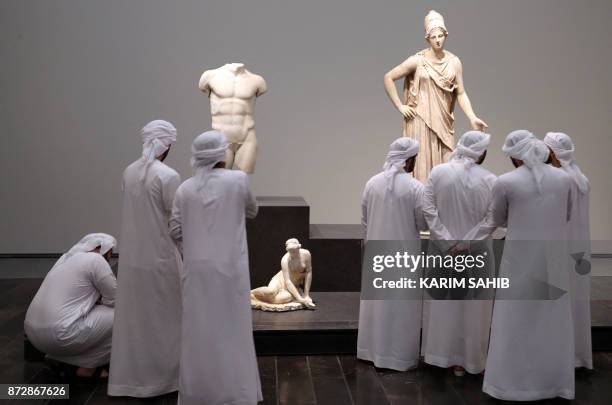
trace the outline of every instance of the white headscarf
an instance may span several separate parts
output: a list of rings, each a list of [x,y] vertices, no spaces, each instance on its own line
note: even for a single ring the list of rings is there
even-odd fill
[[[562,169],[570,175],[581,193],[584,194],[589,190],[589,183],[587,177],[583,174],[578,166],[575,162],[574,155],[574,145],[570,137],[564,133],[548,132],[543,141],[554,153],[556,158],[560,161]]]
[[[530,132],[526,130],[517,130],[512,132],[508,135],[502,148],[503,152],[509,156],[516,159],[522,160],[525,166],[530,170],[534,177],[538,193],[541,193],[541,182],[543,174],[542,169],[550,153],[547,146]]]
[[[176,128],[169,122],[162,120],[154,120],[145,125],[141,130],[141,134],[143,145],[142,160],[146,163],[146,168],[141,180],[145,181],[150,165],[154,162],[156,158],[162,154],[176,141],[177,133]]]
[[[196,171],[197,190],[202,192],[208,181],[210,174],[213,169],[214,165],[220,162],[225,161],[226,157],[226,151],[228,147],[227,141],[225,135],[218,131],[212,130],[203,133],[196,137],[192,144],[192,152],[191,165]],[[205,191],[205,203],[211,201],[215,197]]]
[[[469,185],[470,183],[469,169],[475,165],[475,161],[487,150],[490,142],[490,135],[480,131],[468,131],[462,135],[451,157],[453,160],[463,164],[463,169],[460,178],[463,185]]]
[[[107,253],[111,249],[116,248],[116,239],[111,235],[103,233],[93,233],[85,236],[67,252],[61,256],[59,260],[54,264],[53,268],[58,266],[73,256],[79,253],[90,252],[100,246],[100,254],[103,255]]]
[[[427,39],[430,34],[434,29],[438,28],[442,30],[445,34],[449,34],[445,26],[444,18],[441,14],[434,10],[430,10],[426,16],[424,20],[424,26]]]
[[[384,174],[387,181],[387,187],[389,191],[393,191],[394,181],[395,175],[404,169],[406,161],[410,158],[417,155],[419,151],[419,143],[414,139],[406,137],[402,137],[397,139],[390,144],[389,151],[387,155],[386,160],[383,166]]]

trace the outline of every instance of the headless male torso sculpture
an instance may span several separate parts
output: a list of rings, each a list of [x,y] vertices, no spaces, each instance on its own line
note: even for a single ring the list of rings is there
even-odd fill
[[[257,151],[257,142],[255,134],[254,113],[255,98],[267,92],[267,85],[262,77],[248,71],[242,63],[230,63],[218,68],[205,71],[202,75],[198,87],[209,96],[212,122],[212,128],[222,132],[227,138],[229,145],[227,152],[226,167],[241,170],[247,173],[254,173]]]

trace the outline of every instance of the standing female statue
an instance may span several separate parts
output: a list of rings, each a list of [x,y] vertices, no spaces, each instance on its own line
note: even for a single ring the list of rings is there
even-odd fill
[[[438,12],[431,10],[425,18],[425,37],[431,47],[415,54],[385,74],[384,81],[386,92],[395,106],[404,117],[404,126],[403,135],[417,140],[420,144],[420,152],[417,157],[414,173],[416,178],[422,182],[426,181],[433,166],[448,161],[454,147],[454,122],[453,109],[456,101],[469,119],[472,129],[481,130],[487,127],[486,123],[475,115],[463,84],[461,60],[443,48],[448,33],[443,18]],[[404,103],[400,100],[394,81],[404,78]]]

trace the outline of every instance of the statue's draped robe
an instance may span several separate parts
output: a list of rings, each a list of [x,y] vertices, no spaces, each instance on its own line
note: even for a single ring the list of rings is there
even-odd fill
[[[417,59],[417,67],[414,73],[405,78],[404,89],[405,104],[415,109],[417,114],[415,118],[404,121],[403,135],[417,140],[420,144],[420,151],[417,157],[414,176],[422,182],[426,181],[433,166],[448,161],[454,147],[454,118],[453,111],[456,100],[457,74],[460,59],[446,50],[446,56],[443,60],[434,62],[426,59],[424,49],[413,56]]]

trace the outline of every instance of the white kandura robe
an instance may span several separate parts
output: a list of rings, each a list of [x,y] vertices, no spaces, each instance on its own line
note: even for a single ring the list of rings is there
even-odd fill
[[[193,177],[185,181],[176,192],[171,221],[172,238],[182,240],[184,265],[182,280],[183,313],[179,386],[179,404],[184,405],[232,405],[254,404],[262,400],[261,388],[253,338],[248,253],[245,224],[245,217],[252,218],[257,214],[257,204],[251,193],[247,175],[242,172],[218,168],[211,171],[206,185],[201,191],[197,190],[197,179]],[[204,202],[203,194],[213,197],[212,201]]]
[[[181,320],[180,257],[169,231],[169,219],[175,192],[180,184],[180,176],[172,169],[156,159],[149,167],[145,182],[141,180],[146,167],[141,159],[126,167],[123,177],[123,205],[118,278],[118,284],[108,394],[114,396],[150,397],[178,390]]]
[[[492,311],[492,300],[429,300],[424,301],[423,337],[422,350],[424,362],[441,367],[462,366],[469,372],[474,374],[482,372],[485,367]],[[468,180],[464,186],[461,180],[465,173],[464,165],[460,160],[454,159],[447,163],[434,166],[424,189],[423,200],[423,210],[429,227],[432,240],[459,241],[486,216],[496,176],[475,163],[467,172]],[[430,243],[430,253],[445,254]],[[489,267],[493,264],[492,250],[488,249]],[[445,250],[451,246],[439,246]]]
[[[574,343],[570,293],[555,300],[500,300],[498,290],[493,312],[490,342],[483,385],[484,392],[498,399],[522,401],[559,397],[570,399],[574,398]],[[516,274],[541,276],[545,274],[550,284],[567,291],[569,287],[569,275],[567,251],[562,252],[567,234],[567,223],[571,214],[571,200],[572,196],[570,178],[561,170],[548,165],[542,165],[542,194],[538,193],[533,175],[527,167],[522,166],[499,177],[494,187],[492,201],[486,221],[470,233],[469,239],[481,239],[491,233],[495,227],[507,225],[507,235],[498,276],[510,278],[510,283],[517,282]],[[557,248],[554,254],[548,254],[552,247]]]
[[[591,319],[590,306],[591,272],[580,274],[576,268],[576,259],[570,256],[570,289],[572,300],[572,309],[574,324],[575,348],[575,366],[593,369],[591,333]],[[589,192],[581,193],[576,184],[572,181],[572,215],[568,226],[569,253],[579,255],[583,253],[582,259],[591,262],[590,235]]]
[[[108,364],[110,357],[116,282],[115,277],[107,261],[98,253],[89,252],[75,254],[63,263],[53,268],[49,271],[30,305],[26,314],[24,325],[25,332],[32,344],[50,358],[79,367],[92,368]],[[101,305],[96,303],[101,299]]]
[[[422,311],[422,300],[361,300],[360,306],[357,354],[358,359],[371,361],[378,367],[403,371],[418,366]],[[383,172],[372,177],[365,186],[362,202],[362,223],[365,227],[367,240],[420,240],[419,230],[427,228],[422,212],[421,204],[423,185],[409,173],[401,172],[395,176],[393,193],[389,192]],[[419,251],[412,254],[421,254]]]

